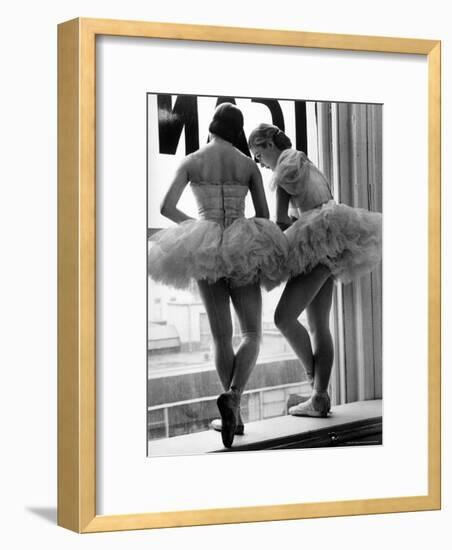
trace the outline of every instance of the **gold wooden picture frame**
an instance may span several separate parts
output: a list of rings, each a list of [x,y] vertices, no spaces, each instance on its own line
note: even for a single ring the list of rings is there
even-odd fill
[[[58,27],[58,525],[82,533],[136,529],[265,521],[439,509],[441,484],[440,437],[440,183],[441,106],[440,97],[441,43],[436,40],[427,40],[190,25],[90,19],[81,18],[63,23]],[[428,495],[415,496],[245,507],[171,511],[121,515],[98,515],[96,510],[96,164],[96,38],[101,35],[258,45],[424,55],[428,63]]]

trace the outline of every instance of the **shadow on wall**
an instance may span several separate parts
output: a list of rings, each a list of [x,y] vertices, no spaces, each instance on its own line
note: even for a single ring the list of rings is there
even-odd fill
[[[31,513],[53,524],[57,525],[57,512],[56,507],[29,507],[25,509]]]

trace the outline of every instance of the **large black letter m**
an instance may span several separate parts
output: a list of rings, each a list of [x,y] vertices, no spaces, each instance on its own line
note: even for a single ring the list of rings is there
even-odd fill
[[[175,154],[179,143],[183,128],[185,127],[185,155],[196,151],[199,147],[199,135],[198,120],[197,97],[192,95],[187,95],[177,96],[174,106],[172,108],[172,96],[169,94],[157,94],[159,140],[159,151],[163,154]]]

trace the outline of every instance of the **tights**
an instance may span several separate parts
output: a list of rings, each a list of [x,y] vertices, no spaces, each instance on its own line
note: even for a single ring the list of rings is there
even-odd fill
[[[331,307],[334,282],[326,266],[318,265],[311,272],[297,276],[289,280],[284,290],[275,312],[275,324],[286,338],[303,365],[315,391],[322,392],[327,390],[333,362],[333,343],[329,325],[329,316]],[[306,329],[298,320],[299,315],[306,310],[310,333]]]
[[[262,329],[261,325],[262,307],[261,289],[258,283],[237,287],[232,286],[227,279],[221,279],[212,284],[202,280],[198,281],[198,286],[208,317],[214,345],[215,361],[216,368],[222,385],[225,391],[231,389],[241,394],[256,363],[261,340]],[[231,300],[239,320],[242,334],[242,340],[235,355],[232,345],[232,337],[233,333],[230,306]]]

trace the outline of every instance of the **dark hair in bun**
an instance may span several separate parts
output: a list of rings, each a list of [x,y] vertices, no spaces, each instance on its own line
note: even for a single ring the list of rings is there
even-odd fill
[[[239,137],[243,132],[244,119],[241,111],[233,103],[221,103],[216,109],[212,120],[209,126],[209,132],[218,136],[236,146]]]

